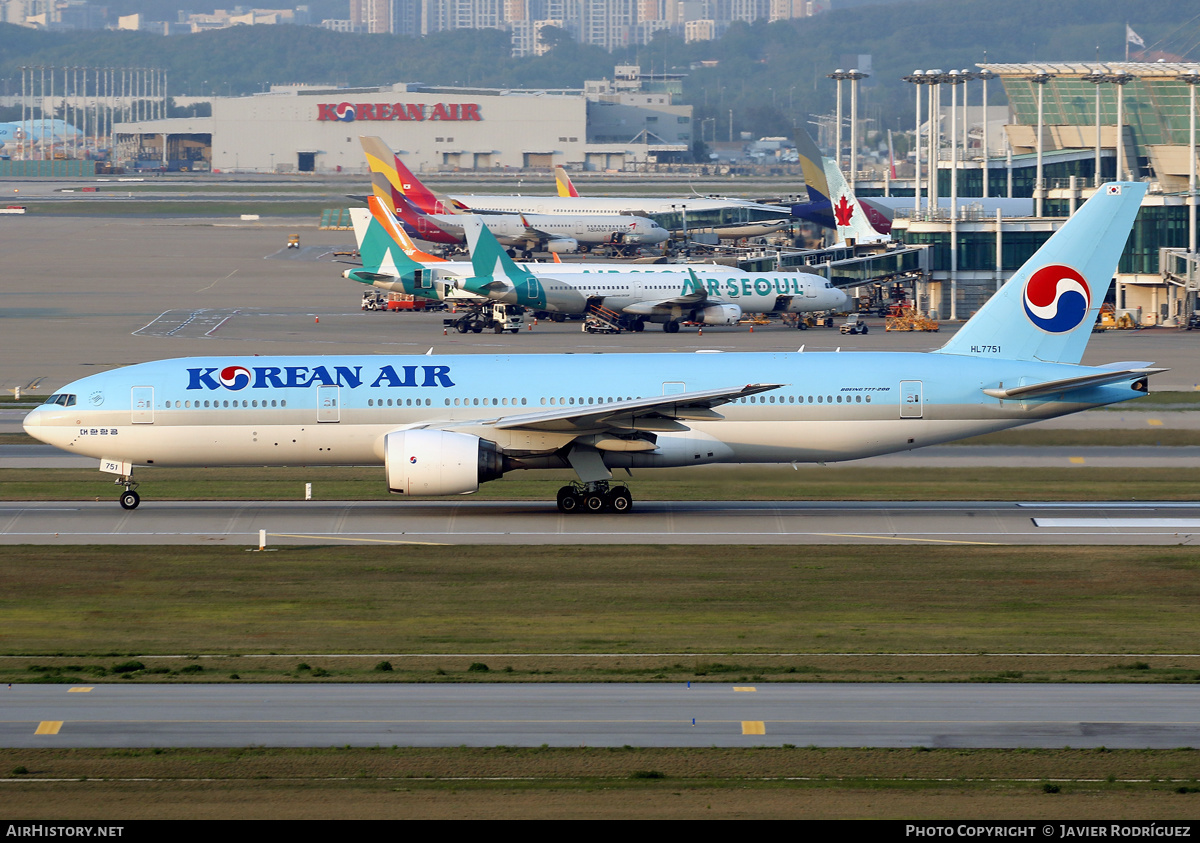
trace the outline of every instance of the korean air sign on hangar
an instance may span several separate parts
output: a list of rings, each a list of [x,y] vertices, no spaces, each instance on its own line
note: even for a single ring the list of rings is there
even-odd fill
[[[318,121],[329,121],[352,122],[363,120],[372,121],[482,121],[479,103],[438,103],[431,105],[416,103],[382,103],[370,104],[342,102],[318,104]]]

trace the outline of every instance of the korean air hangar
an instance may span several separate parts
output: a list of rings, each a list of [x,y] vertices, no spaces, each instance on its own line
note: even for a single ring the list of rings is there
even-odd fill
[[[547,169],[560,165],[600,170],[623,168],[626,164],[691,160],[691,107],[675,104],[672,92],[644,90],[515,90],[433,87],[399,82],[389,86],[362,88],[283,86],[251,96],[211,98],[212,116],[117,124],[115,131],[122,167],[155,168],[176,132],[207,133],[211,139],[210,169],[223,172],[296,173],[365,172],[366,165],[358,139],[361,134],[380,136],[415,171],[448,170]]]

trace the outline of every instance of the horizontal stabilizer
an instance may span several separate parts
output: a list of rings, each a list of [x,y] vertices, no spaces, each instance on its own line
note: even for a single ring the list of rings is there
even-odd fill
[[[1166,368],[1136,368],[1117,371],[1106,371],[1101,373],[1008,388],[989,388],[982,391],[989,396],[1002,399],[1023,398],[1032,398],[1104,385],[1134,378],[1146,377],[1168,371]]]

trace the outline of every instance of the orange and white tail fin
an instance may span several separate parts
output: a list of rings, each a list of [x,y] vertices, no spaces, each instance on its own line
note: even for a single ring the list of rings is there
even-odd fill
[[[560,165],[555,165],[555,175],[557,186],[558,195],[561,197],[580,197],[565,169]]]
[[[368,205],[374,218],[378,221],[392,241],[411,259],[420,263],[432,263],[445,262],[445,259],[426,252],[418,248],[384,203],[377,195],[368,198]]]

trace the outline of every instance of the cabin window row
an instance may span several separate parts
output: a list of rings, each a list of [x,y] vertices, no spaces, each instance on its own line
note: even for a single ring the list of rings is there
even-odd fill
[[[368,407],[390,407],[394,406],[398,407],[405,406],[432,406],[432,399],[390,399],[368,399]]]
[[[793,395],[786,396],[754,396],[738,399],[737,403],[765,404],[770,403],[787,404],[806,403],[810,404],[841,403],[872,403],[870,394],[865,395],[859,394],[843,396],[839,394],[835,397],[831,395],[824,396],[820,395],[797,396]]]
[[[240,401],[236,400],[185,400],[165,401],[164,409],[238,408],[265,408],[286,407],[286,400],[259,400],[248,400],[244,399]]]

